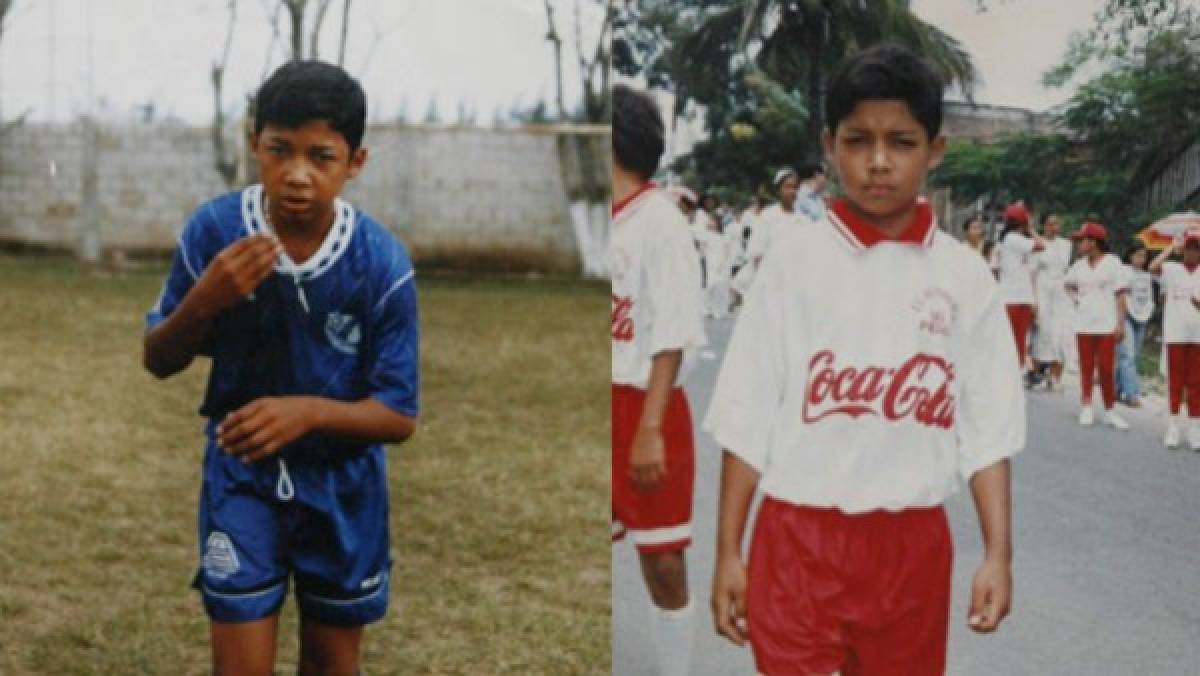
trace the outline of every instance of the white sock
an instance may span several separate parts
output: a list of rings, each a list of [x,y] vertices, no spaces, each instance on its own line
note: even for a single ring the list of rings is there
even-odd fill
[[[678,609],[663,609],[651,604],[651,632],[656,653],[660,676],[688,676],[694,630],[694,615],[692,603],[690,599],[686,605]]]

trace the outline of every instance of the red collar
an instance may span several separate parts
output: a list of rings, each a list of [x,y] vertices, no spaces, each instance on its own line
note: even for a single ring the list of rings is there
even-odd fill
[[[638,189],[620,201],[613,204],[611,208],[612,217],[614,217],[636,199],[645,193],[657,187],[653,181],[647,181]]]
[[[889,237],[856,214],[845,199],[834,200],[829,209],[830,221],[851,247],[858,250],[864,250],[884,241],[889,241],[927,247],[931,246],[937,229],[932,209],[928,201],[923,196],[917,199],[913,222],[896,237]]]

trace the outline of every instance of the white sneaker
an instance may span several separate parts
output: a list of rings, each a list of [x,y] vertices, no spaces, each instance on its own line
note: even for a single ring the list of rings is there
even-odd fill
[[[1082,426],[1091,426],[1094,422],[1094,410],[1090,404],[1085,406],[1080,410],[1079,423]]]
[[[1127,422],[1120,417],[1114,410],[1108,410],[1106,417],[1106,423],[1115,429],[1120,430],[1128,430],[1130,426]]]
[[[1193,422],[1188,429],[1187,435],[1189,447],[1193,451],[1200,451],[1200,425]]]
[[[1180,431],[1178,426],[1173,419],[1169,421],[1164,438],[1163,442],[1166,448],[1173,449],[1179,445],[1180,441]]]

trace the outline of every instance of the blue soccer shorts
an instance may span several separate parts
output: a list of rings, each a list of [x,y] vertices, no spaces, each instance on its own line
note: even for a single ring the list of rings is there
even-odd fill
[[[276,614],[287,596],[289,579],[293,580],[301,616],[333,626],[361,626],[383,618],[388,603],[391,560],[389,548],[387,482],[384,450],[376,445],[361,455],[335,460],[308,461],[273,457],[248,465],[225,453],[210,440],[206,450],[198,519],[200,562],[193,584],[202,594],[207,615],[215,622],[249,622]]]

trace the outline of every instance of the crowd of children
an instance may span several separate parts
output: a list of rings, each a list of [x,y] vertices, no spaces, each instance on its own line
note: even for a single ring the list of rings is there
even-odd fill
[[[1189,449],[1200,452],[1200,424],[1180,417],[1185,394],[1200,396],[1200,362],[1192,364],[1190,349],[1200,349],[1200,330],[1192,334],[1191,326],[1200,326],[1200,286],[1193,287],[1193,273],[1200,262],[1200,231],[1183,232],[1151,262],[1148,248],[1136,240],[1121,259],[1111,252],[1111,237],[1104,226],[1094,221],[1083,222],[1069,240],[1060,236],[1061,218],[1052,212],[1044,215],[1040,233],[1031,227],[1029,214],[1021,202],[1004,210],[1004,226],[994,245],[986,240],[982,219],[972,218],[964,226],[966,243],[988,260],[1002,288],[1009,290],[1008,311],[1019,355],[1029,348],[1029,356],[1020,359],[1029,389],[1043,385],[1050,391],[1062,391],[1063,369],[1078,371],[1080,384],[1080,425],[1094,425],[1093,387],[1099,385],[1105,422],[1120,431],[1130,426],[1116,411],[1117,402],[1132,408],[1141,408],[1144,394],[1139,363],[1150,327],[1156,325],[1162,346],[1161,371],[1167,378],[1169,415],[1164,435],[1164,446],[1174,449],[1180,445],[1184,429]],[[1178,252],[1183,262],[1168,260]],[[1187,411],[1199,408],[1200,397]]]

